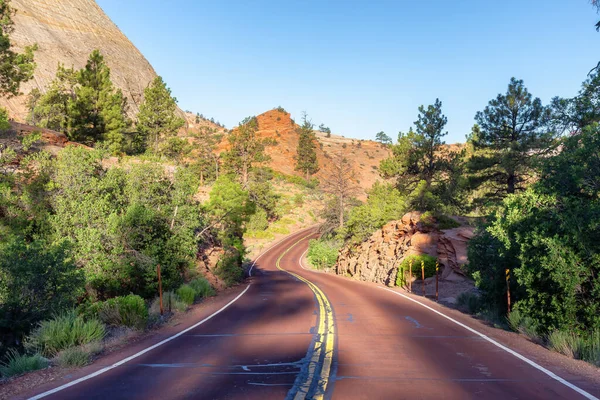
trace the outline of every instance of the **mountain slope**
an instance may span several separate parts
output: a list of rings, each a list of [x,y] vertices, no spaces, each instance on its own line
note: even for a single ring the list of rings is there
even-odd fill
[[[35,54],[36,68],[34,79],[20,87],[24,95],[9,100],[0,98],[0,105],[7,108],[12,118],[22,122],[27,114],[24,102],[27,94],[32,88],[36,87],[43,91],[53,79],[59,62],[68,67],[83,68],[90,53],[95,49],[100,49],[111,69],[111,77],[116,87],[121,89],[128,101],[130,117],[137,114],[144,88],[156,77],[156,72],[140,52],[119,29],[93,0],[12,0],[10,4],[17,12],[14,18],[15,30],[11,37],[14,47],[20,50],[25,46],[37,43],[39,48]]]

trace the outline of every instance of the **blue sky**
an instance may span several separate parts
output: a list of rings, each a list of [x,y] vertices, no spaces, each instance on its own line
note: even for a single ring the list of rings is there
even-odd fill
[[[594,24],[600,18],[587,0],[522,0],[486,1],[479,0],[379,1],[328,0],[280,1],[96,0],[102,8],[147,58],[171,88],[181,108],[204,114],[232,127],[248,115],[256,115],[280,105],[287,109],[298,121],[305,110],[315,124],[325,123],[333,132],[349,137],[371,139],[382,130],[395,139],[399,131],[406,131],[416,119],[418,105],[432,103],[439,97],[448,120],[446,143],[463,142],[474,121],[474,115],[499,93],[504,92],[512,76],[522,79],[531,92],[545,103],[555,96],[574,96],[588,72],[600,59],[600,34],[595,31]]]

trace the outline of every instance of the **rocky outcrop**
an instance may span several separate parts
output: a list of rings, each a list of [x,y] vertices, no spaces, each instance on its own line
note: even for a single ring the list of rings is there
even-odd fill
[[[381,229],[372,234],[370,238],[361,243],[347,246],[341,250],[337,261],[336,270],[338,274],[349,276],[359,280],[379,283],[391,286],[395,284],[398,268],[404,258],[409,255],[428,254],[438,258],[440,265],[442,279],[450,280],[459,279],[463,272],[461,268],[467,261],[467,244],[473,233],[473,227],[461,227],[442,231],[433,226],[427,226],[420,222],[421,213],[412,212],[403,216],[402,220],[389,222]]]
[[[111,78],[116,87],[121,89],[128,101],[129,115],[134,116],[138,112],[144,89],[156,76],[154,69],[139,51],[119,29],[93,0],[12,0],[10,4],[17,12],[13,19],[15,24],[15,32],[10,36],[14,47],[19,50],[28,45],[37,43],[38,49],[35,54],[36,68],[34,79],[21,86],[21,91],[26,94],[36,87],[43,91],[54,78],[59,61],[68,67],[83,68],[89,55],[96,48],[102,52],[111,71]],[[0,106],[7,108],[12,118],[23,123],[28,113],[24,104],[26,95],[10,99],[0,99]]]

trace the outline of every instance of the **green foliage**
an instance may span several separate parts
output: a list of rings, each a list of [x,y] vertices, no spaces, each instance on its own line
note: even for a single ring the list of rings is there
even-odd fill
[[[392,144],[392,140],[391,137],[390,137],[382,131],[381,131],[376,134],[376,141],[380,142],[382,144],[386,145],[390,145]],[[359,144],[360,146],[360,141]]]
[[[244,273],[242,266],[242,256],[236,248],[232,247],[228,247],[223,255],[217,263],[215,270],[215,274],[228,286],[238,283],[242,280]]]
[[[185,303],[189,305],[193,304],[196,296],[196,293],[194,289],[190,286],[186,284],[184,284],[177,289],[176,293],[179,298]]]
[[[304,203],[304,199],[305,195],[302,193],[297,193],[293,196],[292,200],[295,206],[298,207],[302,207],[302,206]]]
[[[206,298],[215,295],[215,290],[207,280],[203,277],[199,277],[189,282],[189,286],[194,289],[195,295],[195,299]]]
[[[442,114],[442,104],[437,98],[435,104],[426,107],[420,106],[418,119],[415,123],[415,131],[411,128],[408,133],[399,133],[397,144],[391,146],[392,155],[388,158],[381,161],[379,168],[381,176],[388,179],[392,178],[396,179],[396,185],[400,192],[408,195],[408,203],[411,208],[423,211],[432,210],[440,210],[445,203],[451,206],[459,207],[460,203],[456,199],[462,187],[461,182],[461,163],[462,153],[452,152],[444,146],[443,137],[448,133],[443,131],[448,119]]]
[[[17,237],[0,246],[0,342],[5,346],[11,346],[21,341],[33,325],[49,317],[54,313],[63,311],[74,306],[79,296],[83,294],[84,281],[82,271],[77,268],[69,254],[69,246],[63,241],[53,245],[38,240],[28,244],[21,238]],[[4,349],[0,348],[0,356]]]
[[[104,140],[109,150],[113,153],[123,152],[124,140],[123,132],[131,124],[126,115],[126,100],[120,89],[115,90],[110,77],[110,70],[106,64],[103,57],[98,50],[94,50],[90,55],[85,67],[77,73],[77,85],[74,90],[74,98],[68,106],[71,123],[70,138],[75,141],[91,144]]]
[[[176,135],[178,130],[185,124],[184,120],[176,114],[177,108],[176,99],[171,96],[171,91],[161,77],[156,77],[152,83],[144,91],[144,100],[140,107],[140,111],[138,117],[137,129],[139,134],[135,141],[136,150],[141,151],[146,149],[150,149],[156,154],[166,154],[172,152],[173,148],[179,142],[169,141]]]
[[[30,335],[25,343],[27,348],[37,350],[41,355],[52,357],[58,354],[60,351],[68,348],[102,340],[105,334],[105,329],[103,324],[99,320],[91,318],[86,320],[74,311],[70,311],[56,316],[50,320],[42,321],[36,329]]]
[[[458,222],[452,218],[442,214],[428,211],[421,215],[420,222],[424,225],[430,227],[436,227],[441,230],[452,229],[461,226]]]
[[[341,246],[340,243],[333,240],[321,239],[314,239],[309,242],[307,257],[309,262],[314,268],[319,269],[333,268],[336,264],[339,250]]]
[[[261,208],[257,208],[256,212],[250,216],[248,223],[246,225],[246,229],[249,231],[263,231],[267,229],[269,225],[267,218],[267,214],[265,210]]]
[[[548,335],[548,347],[553,350],[569,357],[583,360],[600,367],[600,330],[595,329],[578,335],[572,332],[558,331],[554,331]]]
[[[98,318],[104,323],[108,325],[119,326],[125,326],[137,329],[145,329],[148,319],[148,312],[144,301],[140,296],[131,294],[130,295],[112,298],[102,302],[93,303],[85,313]]]
[[[265,152],[266,147],[274,144],[273,140],[265,139],[261,139],[257,136],[258,124],[256,117],[248,117],[241,122],[238,127],[231,132],[227,137],[228,141],[230,145],[230,149],[222,153],[225,170],[233,174],[238,177],[240,182],[244,188],[248,185],[252,168],[270,160],[270,158]]]
[[[0,0],[0,96],[18,96],[20,84],[29,81],[33,76],[36,65],[34,61],[34,51],[37,50],[37,45],[29,46],[25,47],[23,53],[16,53],[13,48],[10,40],[10,36],[14,30],[14,24],[12,20],[15,10],[10,5],[10,0]]]
[[[60,367],[67,368],[72,368],[83,367],[91,362],[92,357],[102,352],[103,348],[102,344],[99,342],[89,342],[91,343],[67,348],[59,352],[56,357],[56,361]]]
[[[540,327],[538,323],[533,319],[527,315],[521,312],[519,307],[516,307],[513,311],[509,313],[507,317],[507,321],[509,326],[513,331],[518,332],[526,336],[531,340],[535,342],[541,343],[542,340],[539,334]]]
[[[248,185],[248,194],[251,201],[256,205],[257,209],[261,209],[265,211],[268,219],[272,220],[278,217],[276,210],[280,196],[280,195],[276,193],[273,186],[269,181],[265,180],[252,179]]]
[[[0,132],[5,131],[11,128],[9,121],[8,111],[4,108],[0,108]]]
[[[33,371],[46,368],[49,364],[48,360],[39,354],[35,354],[31,355],[21,354],[15,349],[9,349],[5,362],[0,363],[0,376],[1,376],[6,378],[23,374],[27,372]]]
[[[326,137],[328,137],[328,139],[331,135],[331,130],[330,128],[325,126],[324,124],[320,124],[319,126],[319,130],[324,133],[326,133]]]
[[[173,311],[186,312],[188,305],[184,302],[183,302],[175,292],[171,291],[163,292],[163,307],[166,312],[175,312]],[[151,305],[150,310],[152,314],[158,314],[160,310],[160,300],[157,296],[153,301]]]
[[[298,129],[299,140],[297,150],[295,170],[303,172],[307,180],[319,170],[319,167],[315,147],[316,137],[313,131],[314,126],[310,120],[309,121],[305,113],[303,116],[303,124]]]
[[[477,123],[469,139],[475,150],[467,162],[470,173],[470,183],[472,187],[480,189],[479,198],[501,199],[507,195],[522,190],[534,172],[534,167],[537,159],[552,150],[553,134],[545,129],[550,115],[549,110],[543,106],[539,98],[534,98],[525,87],[522,80],[511,79],[506,94],[499,94],[496,99],[491,100],[486,108],[475,116]]]
[[[421,279],[422,275],[422,265],[424,265],[425,278],[435,276],[436,261],[438,260],[435,257],[425,254],[419,255],[410,255],[405,257],[398,268],[398,272],[396,280],[396,286],[405,287],[410,277],[410,265],[412,260],[412,278]]]
[[[366,203],[351,209],[343,234],[346,240],[354,242],[360,242],[366,239],[375,231],[390,221],[400,219],[407,210],[406,200],[395,187],[389,185],[376,182],[368,193],[368,197]]]
[[[481,302],[480,296],[472,292],[464,292],[459,294],[457,298],[457,304],[458,308],[465,311],[470,314],[475,315],[479,313],[482,310],[483,306]]]
[[[517,311],[543,334],[556,330],[581,331],[600,328],[600,283],[597,278],[600,268],[598,226],[600,222],[600,187],[597,182],[600,171],[600,138],[598,125],[594,124],[585,128],[579,135],[565,138],[561,153],[547,159],[544,163],[540,181],[522,194],[507,197],[492,222],[471,241],[469,251],[470,269],[488,302],[500,309],[506,302],[506,287],[504,281],[504,269],[511,270],[511,295]]]

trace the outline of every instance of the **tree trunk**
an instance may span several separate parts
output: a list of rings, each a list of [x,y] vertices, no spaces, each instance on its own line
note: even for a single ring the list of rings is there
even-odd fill
[[[516,177],[514,173],[509,173],[507,181],[507,193],[510,194],[514,194],[515,192]]]

